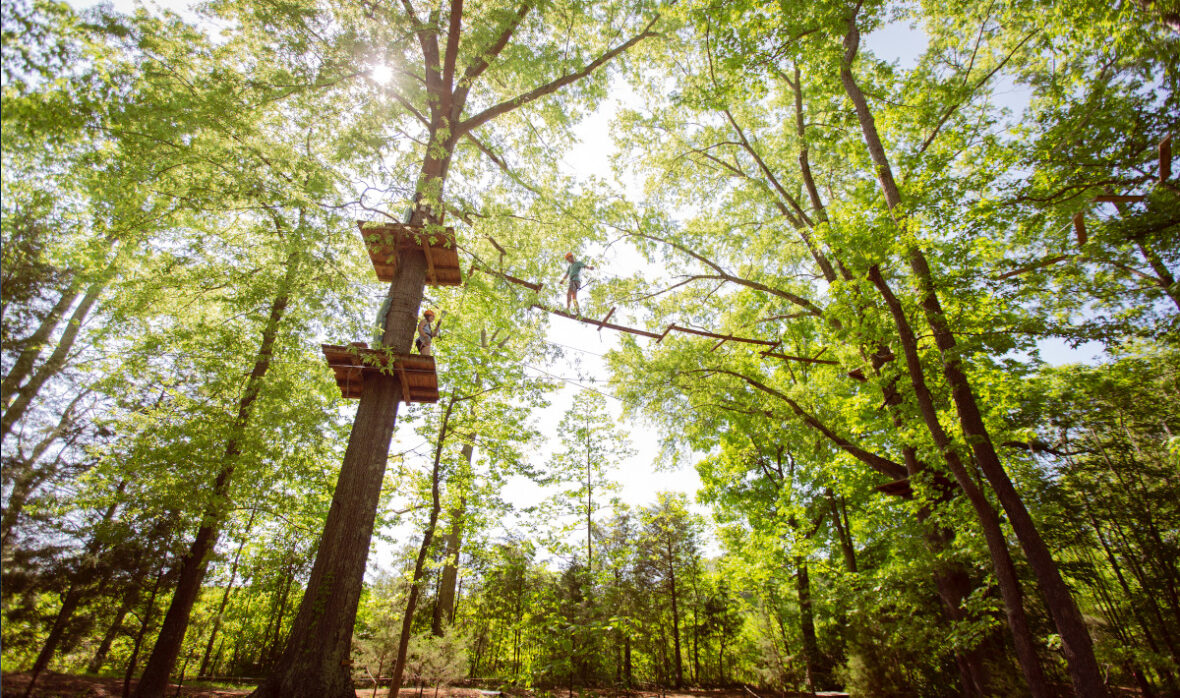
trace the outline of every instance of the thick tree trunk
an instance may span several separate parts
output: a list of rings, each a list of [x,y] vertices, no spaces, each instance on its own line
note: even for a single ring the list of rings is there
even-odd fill
[[[943,372],[949,384],[961,427],[970,445],[976,461],[1004,509],[1038,581],[1047,606],[1060,634],[1073,685],[1081,698],[1106,698],[1107,693],[1087,629],[1054,560],[998,458],[967,378],[961,368],[954,339],[942,309],[925,255],[916,247],[910,247],[908,254],[909,263],[918,283],[922,307],[943,361]],[[849,19],[841,77],[844,87],[856,110],[863,136],[889,209],[894,213],[901,204],[901,198],[871,112],[863,95],[852,74],[851,66],[859,47],[860,38],[854,13]],[[997,520],[993,529],[991,519],[974,500],[972,493],[964,490],[980,515],[990,548],[1000,545],[1002,537]],[[960,486],[975,484],[969,478],[963,479],[956,473]],[[1006,584],[1000,579],[1002,591]],[[1018,584],[1014,577],[1009,583]]]
[[[374,522],[401,394],[397,376],[373,371],[364,373],[362,395],[309,582],[283,652],[268,678],[252,695],[256,698],[354,698],[350,669],[351,640]],[[426,281],[426,258],[420,250],[402,252],[388,294],[389,303],[384,325],[383,344],[395,353],[409,354]],[[438,140],[439,125],[433,127],[417,190],[441,199],[455,140]],[[416,206],[409,221],[412,226],[435,222],[426,207]]]
[[[285,261],[286,270],[270,309],[252,371],[246,383],[224,453],[221,470],[216,477],[211,500],[207,503],[202,522],[194,541],[179,565],[180,571],[178,582],[160,632],[135,693],[135,698],[163,698],[186,632],[192,608],[198,598],[207,567],[207,558],[216,546],[225,516],[232,479],[241,451],[241,444],[252,415],[253,405],[261,391],[263,380],[270,367],[279,327],[289,301],[289,295],[299,273],[301,251],[297,245],[292,247]]]

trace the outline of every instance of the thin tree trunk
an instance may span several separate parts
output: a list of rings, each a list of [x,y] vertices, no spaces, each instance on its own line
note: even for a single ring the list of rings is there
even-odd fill
[[[7,409],[19,386],[28,376],[50,337],[66,311],[73,305],[80,292],[81,277],[75,275],[68,286],[34,332],[21,343],[23,347],[13,366],[0,383],[0,404]]]
[[[53,352],[45,363],[33,372],[25,384],[15,389],[13,402],[5,410],[0,418],[0,440],[6,439],[14,426],[25,413],[46,382],[61,371],[67,360],[83,324],[105,287],[108,278],[105,273],[102,278],[92,283],[74,311]]]
[[[222,621],[224,612],[236,580],[236,574],[241,554],[247,541],[257,513],[253,511],[243,533],[243,537],[235,553],[231,567],[231,574],[214,619],[211,631],[198,671],[198,676],[205,676],[213,649]]]
[[[262,390],[264,378],[270,367],[279,326],[289,301],[290,292],[299,274],[301,249],[294,243],[285,261],[286,270],[270,309],[253,368],[239,401],[237,414],[226,443],[221,469],[216,478],[211,499],[206,506],[201,525],[192,545],[179,564],[180,572],[178,582],[158,637],[135,693],[135,698],[162,698],[179,653],[188,624],[192,608],[198,598],[207,567],[208,556],[215,549],[226,513],[232,479],[242,447],[242,443],[253,412],[253,405]],[[280,233],[284,232],[282,225],[277,225]]]
[[[1073,685],[1081,698],[1104,698],[1108,695],[1093,650],[1091,639],[1071,594],[1061,577],[1058,568],[1034,523],[998,458],[966,375],[962,372],[954,339],[937,296],[932,276],[925,256],[915,245],[908,250],[909,264],[917,280],[921,296],[920,302],[942,358],[944,374],[949,384],[961,426],[977,462],[1006,512],[1037,579],[1048,608],[1061,637]],[[845,90],[855,107],[864,138],[890,211],[895,212],[902,202],[873,118],[863,94],[852,75],[851,66],[860,45],[855,11],[849,19],[841,75]]]
[[[675,660],[674,688],[680,689],[683,683],[683,677],[679,629],[678,596],[675,573],[675,559],[670,538],[665,542],[667,555],[670,586],[670,591],[673,619],[673,633]]]
[[[82,564],[71,576],[65,597],[45,642],[33,665],[25,696],[31,696],[36,681],[40,673],[46,669],[55,653],[75,610],[82,599],[87,578],[93,571],[98,561],[97,556],[102,547],[100,535],[113,517],[120,504],[120,498],[126,488],[126,480],[121,480],[116,489],[114,499],[108,506],[100,520],[93,529],[95,531],[82,554]]]
[[[444,633],[444,624],[449,625],[454,622],[454,610],[458,576],[458,562],[462,545],[464,521],[466,513],[466,496],[460,496],[459,503],[450,511],[451,527],[445,539],[444,560],[438,594],[432,618],[432,634],[441,637]],[[462,446],[461,458],[470,470],[474,451],[474,436],[472,441]]]
[[[958,484],[974,509],[983,531],[1002,596],[1017,655],[1031,694],[1037,698],[1043,698],[1050,695],[1023,607],[1023,594],[998,516],[982,491],[966,470],[952,442],[939,421],[932,397],[926,383],[917,348],[917,340],[899,301],[888,286],[877,267],[870,269],[870,278],[882,295],[894,319],[919,408],[928,430]]]
[[[115,614],[95,653],[87,665],[87,672],[93,674],[99,673],[106,662],[107,656],[115,638],[122,632],[122,627],[125,617],[139,597],[144,573],[142,571],[133,581],[125,593]]]
[[[806,672],[806,679],[809,690],[813,693],[822,688],[826,687],[823,677],[823,672],[814,621],[809,574],[806,561],[800,557],[796,557],[796,581],[800,614],[800,629],[802,638]]]
[[[35,445],[28,458],[23,461],[20,473],[16,476],[8,502],[0,519],[0,545],[6,545],[12,532],[15,528],[30,493],[45,480],[53,476],[59,459],[55,459],[49,467],[39,469],[35,467],[45,452],[72,424],[72,413],[76,405],[91,391],[83,390],[74,398],[62,413],[56,426]]]
[[[123,697],[126,698],[131,695],[130,683],[135,671],[139,652],[144,637],[151,623],[155,608],[155,603],[161,585],[166,575],[162,569],[157,574],[155,583],[146,605],[143,620],[135,638],[131,655],[128,661],[124,676]]]
[[[441,423],[433,461],[431,495],[431,508],[428,522],[417,557],[404,613],[396,660],[393,669],[390,698],[397,698],[403,676],[413,618],[425,565],[433,539],[436,526],[441,507],[440,496],[441,459],[456,398],[453,391]]]

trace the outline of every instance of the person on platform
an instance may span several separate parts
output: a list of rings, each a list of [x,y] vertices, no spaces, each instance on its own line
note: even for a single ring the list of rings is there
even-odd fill
[[[566,299],[566,310],[569,311],[570,304],[572,300],[576,312],[580,315],[580,308],[577,298],[577,293],[581,286],[581,271],[584,269],[594,270],[596,268],[588,265],[584,262],[576,260],[572,252],[568,252],[565,256],[568,266],[566,273],[561,277],[563,282],[568,276],[569,282]]]
[[[439,323],[434,323],[434,312],[428,308],[423,314],[423,318],[417,326],[418,335],[415,344],[419,354],[423,356],[432,356],[432,340],[438,333],[438,327]]]

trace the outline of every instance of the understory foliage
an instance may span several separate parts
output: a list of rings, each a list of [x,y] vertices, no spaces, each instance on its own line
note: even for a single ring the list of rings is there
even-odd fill
[[[461,680],[550,691],[712,687],[906,696],[1180,695],[1180,170],[1171,157],[1180,128],[1180,18],[1168,2],[659,1],[205,3],[188,14],[23,0],[3,3],[0,301],[2,553],[0,656],[4,670],[138,676],[150,660],[173,678],[267,677],[280,663],[319,555],[355,413],[324,361],[320,345],[380,340],[382,298],[356,222],[408,220],[426,209],[456,233],[461,285],[426,288],[423,305],[438,309],[437,403],[402,405],[384,474],[348,659],[330,667],[368,689],[398,677],[424,695]],[[608,337],[604,357],[561,334],[566,251],[588,262],[580,318]],[[700,478],[696,491],[633,491],[651,469]],[[584,151],[610,154],[615,176],[580,171]],[[609,141],[577,144],[580,134],[609,121]]]

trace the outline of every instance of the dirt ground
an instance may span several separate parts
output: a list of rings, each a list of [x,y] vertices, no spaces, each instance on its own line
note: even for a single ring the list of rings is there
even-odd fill
[[[123,679],[79,676],[46,672],[38,680],[32,696],[39,698],[117,698],[122,695]],[[753,694],[730,690],[701,690],[697,691],[664,692],[636,691],[624,693],[594,690],[593,695],[605,698],[620,696],[627,698],[753,698]],[[179,695],[185,698],[223,698],[247,696],[251,690],[222,690],[185,686],[177,693],[174,685],[168,692],[169,696]],[[24,673],[6,673],[0,679],[0,696],[14,698],[22,696],[28,684],[29,676]],[[471,688],[443,687],[438,690],[438,698],[488,698],[487,694]],[[405,687],[400,692],[401,698],[417,698],[418,692],[416,688]],[[370,688],[356,690],[357,698],[374,698],[374,691]],[[811,694],[776,694],[772,696],[760,695],[756,698],[789,698]],[[819,693],[820,698],[842,698],[848,695],[843,693]],[[388,698],[389,690],[381,687],[375,694],[375,698]],[[434,691],[427,689],[422,698],[434,698]],[[565,692],[557,691],[556,698],[564,698]],[[520,695],[525,698],[534,694],[522,691]]]

